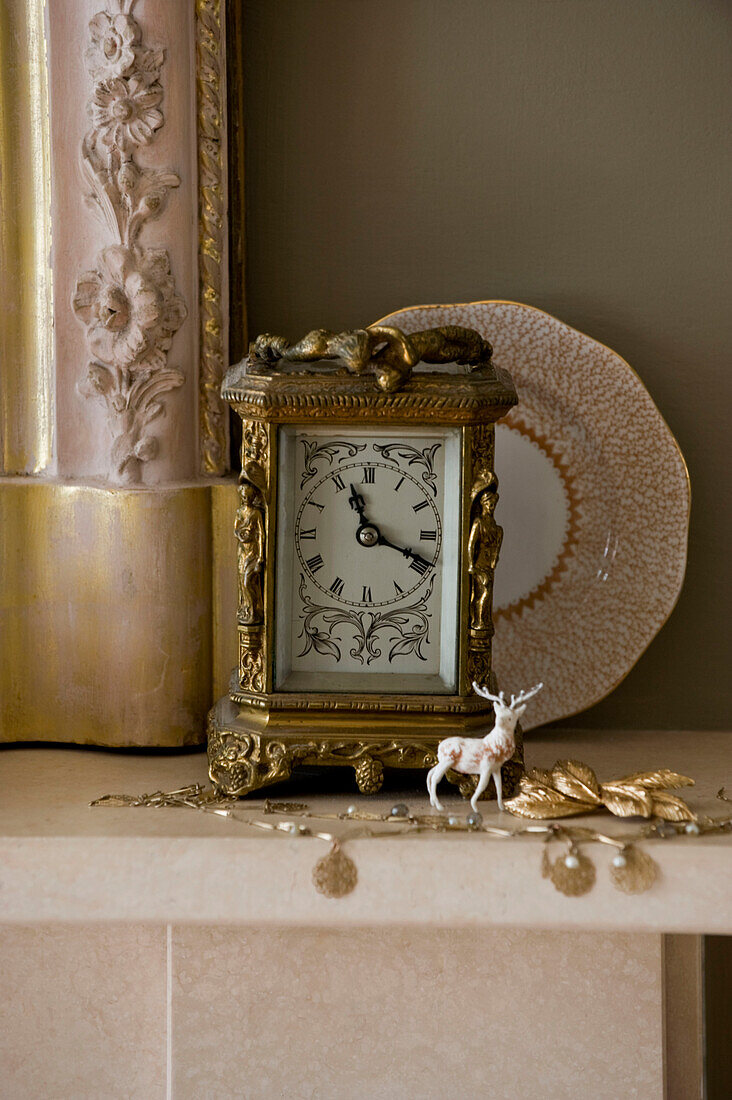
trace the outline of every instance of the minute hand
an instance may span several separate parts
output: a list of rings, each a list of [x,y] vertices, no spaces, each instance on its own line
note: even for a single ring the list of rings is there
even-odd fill
[[[383,534],[379,533],[379,537],[377,541],[377,545],[385,545],[396,550],[408,558],[410,558],[417,562],[421,562],[425,567],[431,567],[431,563],[427,562],[420,554],[416,553],[410,548],[406,548],[396,545],[384,536]]]

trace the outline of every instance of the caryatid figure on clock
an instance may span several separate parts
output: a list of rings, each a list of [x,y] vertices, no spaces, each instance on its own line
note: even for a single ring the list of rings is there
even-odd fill
[[[296,765],[349,765],[362,793],[378,791],[385,767],[430,768],[435,764],[437,743],[448,734],[479,735],[493,720],[491,705],[471,688],[474,680],[496,692],[490,657],[492,577],[500,547],[500,529],[495,525],[494,422],[517,403],[509,374],[493,366],[490,345],[477,331],[451,326],[408,334],[393,328],[374,326],[346,334],[316,330],[294,345],[275,335],[258,337],[245,360],[227,372],[222,392],[243,420],[241,500],[236,529],[240,547],[239,663],[228,695],[213,708],[209,720],[209,773],[216,789],[236,797],[288,777]],[[504,790],[509,798],[523,769],[520,738],[516,756],[504,767]],[[447,775],[469,796],[473,777]]]

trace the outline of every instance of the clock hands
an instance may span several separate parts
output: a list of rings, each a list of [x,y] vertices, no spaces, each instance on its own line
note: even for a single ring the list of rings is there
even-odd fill
[[[359,543],[367,548],[376,545],[383,545],[396,550],[405,557],[411,559],[421,573],[432,567],[432,563],[427,562],[420,554],[416,553],[410,548],[402,547],[392,542],[382,534],[379,528],[368,520],[365,514],[365,500],[357,491],[354,484],[350,484],[351,495],[348,499],[351,507],[358,513],[359,523],[356,533],[356,538]]]
[[[367,548],[376,545],[379,541],[381,537],[379,529],[367,519],[365,513],[365,504],[364,499],[357,491],[354,485],[350,483],[351,495],[348,499],[351,508],[358,512],[359,518],[359,524],[356,533],[356,538],[359,543]]]

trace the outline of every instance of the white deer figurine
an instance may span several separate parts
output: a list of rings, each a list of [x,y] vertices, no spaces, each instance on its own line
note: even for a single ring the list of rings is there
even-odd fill
[[[503,811],[501,766],[515,754],[515,729],[519,719],[526,709],[527,702],[544,686],[541,682],[528,691],[523,691],[517,696],[511,695],[511,703],[506,703],[503,691],[496,697],[474,682],[473,687],[476,693],[494,704],[495,724],[489,733],[483,738],[450,737],[440,742],[437,752],[438,762],[427,774],[427,786],[431,805],[440,812],[444,809],[437,796],[437,785],[449,769],[460,773],[480,776],[471,801],[471,808],[477,813],[477,801],[487,786],[492,774],[494,778],[499,811]]]

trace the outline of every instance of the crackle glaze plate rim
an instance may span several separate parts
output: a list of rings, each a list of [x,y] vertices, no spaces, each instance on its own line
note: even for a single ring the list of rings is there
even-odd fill
[[[549,576],[518,604],[497,613],[493,660],[501,686],[514,691],[542,678],[546,686],[529,707],[522,724],[526,730],[579,713],[606,697],[623,681],[669,617],[680,595],[686,566],[690,503],[690,477],[679,445],[636,371],[614,350],[537,307],[501,298],[475,302],[412,306],[395,311],[374,323],[399,325],[407,332],[442,324],[458,324],[477,329],[494,344],[494,363],[512,373],[519,395],[519,406],[500,423],[537,444],[556,468],[567,492],[568,506],[565,545]],[[640,519],[643,508],[655,521]],[[591,402],[603,389],[605,401]],[[570,410],[570,424],[558,414]],[[561,647],[551,641],[560,634]]]

